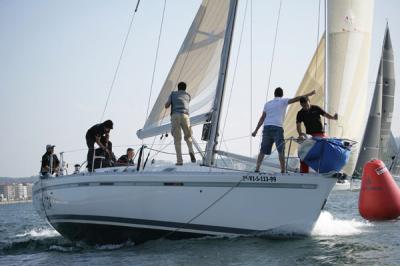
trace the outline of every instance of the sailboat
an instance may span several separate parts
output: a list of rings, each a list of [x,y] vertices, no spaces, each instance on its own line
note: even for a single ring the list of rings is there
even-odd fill
[[[377,78],[368,119],[363,140],[359,158],[358,159],[354,175],[358,176],[361,175],[364,164],[372,159],[381,159],[386,165],[390,165],[392,162],[392,156],[395,156],[398,151],[397,145],[394,139],[393,133],[391,131],[391,124],[394,106],[395,83],[394,62],[394,57],[388,24],[387,23],[385,33]]]
[[[175,89],[177,82],[184,80],[188,85],[188,93],[192,95],[191,108],[191,125],[206,125],[203,129],[203,140],[207,141],[204,151],[196,145],[202,156],[202,163],[179,166],[172,165],[162,166],[151,165],[144,168],[142,162],[136,167],[124,167],[104,168],[91,172],[83,172],[61,177],[40,179],[33,187],[33,201],[36,211],[62,235],[72,240],[82,240],[92,243],[114,243],[130,240],[136,243],[159,238],[182,238],[208,236],[234,236],[260,234],[282,234],[309,235],[337,179],[335,173],[317,173],[303,174],[292,172],[282,174],[277,172],[257,173],[230,168],[222,168],[215,165],[217,154],[234,155],[215,149],[219,139],[219,126],[233,33],[238,4],[238,0],[203,0],[151,112],[141,130],[136,133],[142,139],[170,132],[169,115],[163,107],[171,91]],[[363,72],[368,64],[369,46],[373,0],[344,0],[340,1],[327,1],[327,44],[326,77],[330,86],[336,86],[333,81],[337,79],[358,88],[365,82]],[[359,75],[355,77],[347,70],[349,63]],[[356,17],[348,29],[346,17],[351,16]],[[328,103],[328,107],[336,105],[334,101]],[[138,159],[144,162],[143,152]],[[363,64],[352,64],[361,60]]]

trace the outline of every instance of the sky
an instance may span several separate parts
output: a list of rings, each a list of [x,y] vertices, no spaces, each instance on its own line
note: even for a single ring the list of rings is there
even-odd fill
[[[44,153],[46,144],[54,144],[56,153],[64,152],[64,159],[71,165],[84,162],[86,158],[85,134],[88,128],[100,121],[130,21],[136,5],[136,0],[88,0],[84,1],[76,0],[0,0],[0,111],[1,131],[0,176],[17,177],[36,175],[39,170],[41,157]],[[225,148],[242,154],[255,156],[259,145],[259,139],[250,140],[249,135],[254,128],[264,105],[275,34],[275,29],[280,0],[252,0],[252,24],[248,8],[240,53],[238,48],[246,0],[240,0],[230,63],[231,67],[238,60],[237,78],[232,84],[232,67],[227,82],[227,95],[233,90],[230,108],[223,111],[223,118],[228,113],[227,124],[224,131]],[[122,155],[128,145],[136,148],[143,142],[136,137],[136,131],[144,125],[150,91],[164,0],[142,0],[136,14],[119,70],[104,117],[115,121],[111,137],[116,155]],[[287,96],[293,96],[317,46],[317,36],[321,36],[324,27],[321,22],[318,35],[318,0],[283,0],[271,77],[270,88],[283,87]],[[150,104],[152,106],[165,79],[201,1],[197,0],[166,0],[165,14]],[[400,2],[396,0],[380,0],[375,2],[369,73],[370,95],[375,82],[386,22],[389,22],[395,58],[396,77],[400,77],[399,69],[400,55],[400,26]],[[395,104],[392,130],[396,136],[400,135],[399,104]],[[162,140],[156,138],[154,148],[173,142],[170,137]],[[161,155],[154,158],[174,161],[174,157]],[[200,140],[201,127],[194,130],[195,138]],[[396,93],[395,103],[399,103],[400,93]],[[254,29],[250,39],[250,24]],[[250,43],[252,43],[252,57],[250,57]],[[151,144],[153,138],[144,141]],[[172,151],[172,146],[168,145],[167,150]],[[252,62],[252,76],[250,70],[250,62]]]

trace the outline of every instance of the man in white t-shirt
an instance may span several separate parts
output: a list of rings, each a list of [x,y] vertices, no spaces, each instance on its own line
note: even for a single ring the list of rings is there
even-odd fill
[[[265,155],[271,155],[272,145],[275,143],[279,156],[280,165],[281,169],[281,173],[285,173],[285,165],[284,150],[285,146],[284,137],[283,127],[282,127],[285,116],[286,110],[288,105],[299,101],[301,97],[307,96],[311,96],[315,94],[315,90],[307,94],[290,99],[288,98],[283,98],[283,89],[279,87],[275,89],[274,94],[275,98],[265,104],[263,112],[260,118],[256,128],[252,135],[254,137],[256,136],[258,131],[260,127],[264,124],[263,136],[261,145],[260,152],[257,159],[256,172],[259,172],[261,164],[263,160]]]

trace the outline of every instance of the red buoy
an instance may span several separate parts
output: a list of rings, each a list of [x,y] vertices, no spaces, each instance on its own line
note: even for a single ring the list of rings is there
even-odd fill
[[[363,171],[360,195],[359,196],[359,211],[362,217],[368,220],[388,220],[397,218],[400,214],[400,190],[384,163],[380,160],[371,160],[365,164]]]

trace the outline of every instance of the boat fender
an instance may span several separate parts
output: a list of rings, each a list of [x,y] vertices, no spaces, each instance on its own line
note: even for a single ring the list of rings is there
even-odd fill
[[[400,216],[400,190],[384,163],[380,160],[371,160],[364,165],[362,177],[361,188],[359,198],[359,212],[363,218],[373,221],[379,221],[395,219]]]

